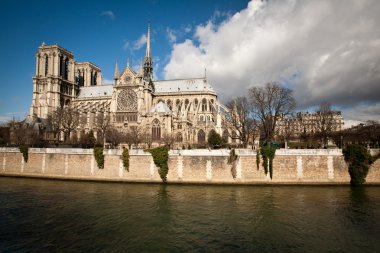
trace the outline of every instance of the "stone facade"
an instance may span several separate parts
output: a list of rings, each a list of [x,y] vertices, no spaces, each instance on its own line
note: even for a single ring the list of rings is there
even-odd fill
[[[256,168],[256,152],[252,150],[235,150],[238,157],[234,165],[228,163],[229,150],[201,150],[170,150],[168,163],[169,169],[167,179],[168,183],[199,183],[222,184],[349,184],[350,180],[347,166],[340,150],[277,150],[273,166],[273,180],[265,174],[261,164],[259,169]],[[130,150],[130,166],[128,171],[124,169],[121,158],[121,150],[104,150],[105,160],[104,169],[98,169],[92,149],[30,149],[28,162],[24,162],[22,155],[17,148],[0,148],[0,176],[17,176],[85,180],[121,181],[132,182],[162,182],[151,155],[141,150]],[[380,184],[380,160],[377,160],[370,168],[365,184]]]
[[[57,45],[48,45],[44,43],[39,47],[36,57],[36,73],[33,79],[33,99],[28,120],[45,119],[59,107],[72,106],[79,113],[80,123],[76,130],[71,133],[77,135],[78,139],[83,134],[93,130],[96,138],[100,130],[98,122],[101,118],[110,117],[111,125],[123,132],[127,131],[132,128],[138,128],[152,135],[153,142],[158,143],[167,136],[174,139],[178,146],[202,145],[207,141],[207,137],[210,131],[214,130],[222,135],[224,131],[231,131],[222,127],[222,121],[227,110],[218,99],[217,94],[209,83],[206,77],[175,80],[167,80],[157,81],[153,80],[153,62],[150,47],[150,27],[148,27],[146,52],[144,62],[140,60],[140,67],[137,71],[128,65],[120,72],[117,62],[116,64],[113,85],[102,85],[102,73],[100,68],[89,62],[75,62],[73,53]]]

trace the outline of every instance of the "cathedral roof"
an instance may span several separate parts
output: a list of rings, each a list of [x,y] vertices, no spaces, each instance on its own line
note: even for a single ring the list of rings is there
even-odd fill
[[[171,113],[171,112],[170,108],[163,102],[161,101],[153,107],[150,111],[152,113],[156,112],[161,113]]]
[[[215,93],[214,89],[212,87],[205,78],[193,78],[191,79],[180,79],[168,80],[154,81],[155,89],[155,93],[167,93],[188,92],[210,92]]]
[[[88,98],[97,97],[112,96],[113,90],[113,85],[101,85],[97,86],[84,86],[80,88],[80,90],[78,98]]]

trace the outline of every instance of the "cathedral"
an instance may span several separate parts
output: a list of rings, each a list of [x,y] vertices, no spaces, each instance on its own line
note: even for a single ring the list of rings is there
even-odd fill
[[[126,67],[120,71],[116,61],[113,85],[102,85],[102,72],[100,68],[91,62],[75,62],[73,53],[57,45],[47,45],[43,42],[36,55],[36,72],[33,78],[33,98],[29,113],[28,120],[46,119],[58,108],[69,106],[77,112],[79,119],[75,130],[69,134],[74,135],[78,138],[92,129],[98,139],[100,130],[96,120],[107,116],[110,120],[110,126],[122,132],[126,132],[132,129],[144,129],[147,135],[151,135],[153,144],[160,144],[163,138],[169,136],[174,139],[178,146],[203,146],[207,141],[207,137],[212,129],[221,135],[226,142],[233,143],[238,140],[230,137],[237,134],[225,128],[224,118],[228,108],[221,104],[215,91],[208,81],[206,76],[199,78],[164,80],[153,80],[153,61],[150,46],[150,25],[148,25],[145,59],[140,61],[139,69],[132,69],[128,62]]]

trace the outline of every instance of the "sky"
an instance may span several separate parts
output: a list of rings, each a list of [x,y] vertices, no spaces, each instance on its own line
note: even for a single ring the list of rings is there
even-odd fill
[[[147,21],[151,21],[151,48],[154,64],[154,78],[159,79],[202,77],[207,70],[207,78],[219,95],[220,101],[225,102],[232,97],[246,94],[249,87],[262,86],[271,81],[277,81],[293,90],[298,105],[297,110],[311,111],[322,102],[330,102],[336,110],[341,110],[347,126],[368,120],[380,120],[380,14],[380,0],[321,0],[317,1],[297,0],[244,1],[240,0],[167,1],[153,0],[129,1],[43,1],[1,1],[3,11],[0,20],[0,52],[3,58],[0,62],[0,122],[14,118],[22,119],[27,115],[32,99],[32,78],[35,72],[35,56],[38,48],[42,43],[59,45],[74,53],[75,61],[90,61],[102,69],[104,83],[112,82],[116,60],[121,70],[126,66],[128,57],[132,66],[137,67],[145,52]]]

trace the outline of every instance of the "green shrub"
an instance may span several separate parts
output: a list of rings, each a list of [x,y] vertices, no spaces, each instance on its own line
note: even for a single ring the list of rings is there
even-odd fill
[[[161,147],[160,147],[144,150],[147,152],[151,153],[154,162],[157,167],[159,167],[159,169],[158,171],[160,176],[164,183],[165,182],[166,182],[168,171],[169,170],[168,165],[168,160],[169,156],[168,151],[169,151],[167,147],[165,146]]]
[[[233,178],[236,178],[236,161],[238,157],[235,152],[235,149],[233,149],[230,151],[230,155],[228,159],[228,164],[232,164],[231,171]]]
[[[93,153],[94,151],[94,156],[95,158],[99,169],[103,169],[104,167],[104,161],[103,148],[101,147],[95,147]]]
[[[214,147],[219,147],[221,146],[223,142],[221,137],[215,130],[211,130],[209,135],[208,138],[208,143],[211,147],[216,148]]]
[[[262,157],[263,161],[263,165],[265,173],[266,175],[269,171],[270,178],[272,179],[273,175],[273,160],[275,155],[276,149],[276,145],[271,143],[270,145],[268,142],[268,144],[262,147],[261,147],[260,151],[259,151]],[[268,166],[268,162],[269,164],[269,169]]]
[[[126,147],[123,151],[122,156],[123,165],[125,170],[129,171],[129,151]]]
[[[257,170],[259,170],[260,162],[260,149],[257,149],[256,156],[256,162]]]
[[[20,145],[19,148],[20,151],[23,155],[24,161],[27,162],[28,160],[28,146],[24,145]]]
[[[351,144],[346,147],[343,151],[344,158],[348,166],[349,173],[351,178],[350,182],[352,186],[357,186],[362,185],[366,181],[365,179],[367,175],[369,170],[369,166],[379,157],[377,156],[372,157],[366,147],[358,144]]]

